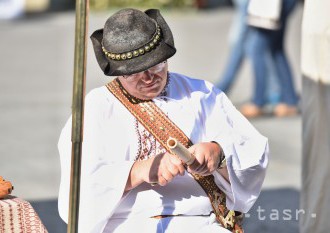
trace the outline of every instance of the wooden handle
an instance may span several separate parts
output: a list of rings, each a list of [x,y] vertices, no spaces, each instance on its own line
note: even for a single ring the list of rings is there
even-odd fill
[[[176,154],[183,162],[189,166],[190,165],[194,162],[195,158],[194,155],[191,154],[186,147],[185,147],[176,139],[171,137],[167,140],[167,144],[168,146],[174,154]]]

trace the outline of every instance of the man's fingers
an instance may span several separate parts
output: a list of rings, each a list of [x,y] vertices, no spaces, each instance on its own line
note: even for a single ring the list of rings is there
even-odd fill
[[[168,181],[169,180],[166,180],[161,174],[161,177],[160,175],[158,179],[158,183],[160,186],[164,186],[167,185]]]
[[[181,164],[182,165],[178,167],[179,169],[179,173],[182,177],[185,173],[185,169],[183,165]]]
[[[201,165],[197,159],[195,159],[192,164],[191,163],[188,167],[192,170],[197,170],[199,166],[200,168]]]
[[[161,177],[163,177],[168,183],[172,181],[174,177],[174,176],[169,170],[165,170],[164,172],[163,170],[160,176]]]
[[[201,163],[201,162],[197,160],[199,159],[195,159],[195,160],[192,164],[188,166],[188,172],[192,173],[196,173],[202,175],[207,174],[209,173],[208,164],[204,162]]]
[[[169,157],[171,162],[172,163],[178,166],[183,163],[182,162],[181,160],[177,155],[173,154],[168,154]]]
[[[205,171],[204,171],[200,173],[198,174],[202,176],[207,176],[213,174],[207,170]]]
[[[179,159],[176,155],[170,154],[170,160],[172,164],[169,167],[170,172],[175,176],[178,174],[183,175],[184,175],[185,169],[182,163],[181,159]]]

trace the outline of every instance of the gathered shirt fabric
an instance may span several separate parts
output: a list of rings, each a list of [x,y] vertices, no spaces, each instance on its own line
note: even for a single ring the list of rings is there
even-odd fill
[[[127,192],[123,192],[131,169],[134,162],[139,159],[146,159],[151,156],[155,156],[162,151],[156,141],[116,98],[106,87],[102,86],[88,93],[85,100],[84,131],[82,150],[81,179],[79,217],[79,233],[117,232],[119,233],[132,231],[157,233],[164,232],[181,232],[178,227],[184,225],[192,229],[183,228],[182,232],[202,232],[200,225],[206,226],[205,231],[228,232],[216,223],[208,196],[188,172],[181,176],[177,176],[166,186],[154,186],[144,183]],[[268,160],[268,139],[260,134],[236,109],[225,94],[208,82],[203,80],[193,79],[177,73],[169,73],[169,82],[161,95],[153,99],[154,103],[195,143],[215,141],[220,144],[226,157],[230,184],[218,173],[214,171],[215,182],[226,195],[226,204],[229,209],[246,213],[252,206],[259,195],[264,178]],[[61,178],[58,207],[61,218],[67,223],[68,217],[70,181],[71,153],[71,116],[62,130],[58,145],[61,163]],[[181,215],[177,217],[158,220],[150,218],[157,215]]]

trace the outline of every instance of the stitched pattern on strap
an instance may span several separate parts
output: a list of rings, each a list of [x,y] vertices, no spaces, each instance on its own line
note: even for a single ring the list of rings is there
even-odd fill
[[[193,145],[193,144],[180,128],[175,125],[153,101],[142,101],[137,103],[134,101],[130,101],[124,93],[118,79],[118,78],[105,85],[108,89],[136,118],[157,140],[167,151],[171,152],[170,148],[167,145],[167,141],[169,137],[175,138],[183,144],[187,148]],[[235,215],[235,211],[226,209],[226,196],[215,183],[213,175],[203,176],[191,174],[204,190],[208,196],[217,219],[220,224],[225,228],[233,232],[238,233],[243,232],[241,226],[242,215],[238,216]]]

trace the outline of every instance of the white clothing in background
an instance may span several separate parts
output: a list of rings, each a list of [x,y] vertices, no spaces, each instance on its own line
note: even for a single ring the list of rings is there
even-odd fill
[[[25,1],[26,0],[0,0],[0,19],[13,19],[19,17],[24,13]]]

